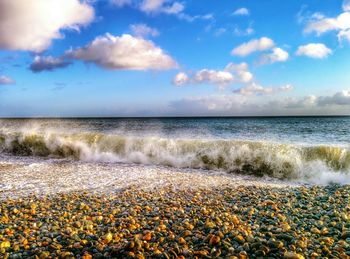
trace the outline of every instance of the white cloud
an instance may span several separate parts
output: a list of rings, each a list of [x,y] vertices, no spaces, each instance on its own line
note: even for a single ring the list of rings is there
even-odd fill
[[[272,39],[265,37],[263,37],[259,39],[254,39],[246,43],[244,43],[237,47],[232,50],[231,53],[232,55],[241,56],[243,57],[248,55],[254,52],[260,51],[264,51],[273,48],[275,44],[274,43]]]
[[[301,99],[298,99],[288,98],[284,101],[283,106],[287,108],[294,108],[292,109],[298,108],[319,107],[341,106],[350,106],[350,91],[348,90],[342,90],[344,91],[336,92],[335,94],[328,96],[317,96],[313,95],[307,96]]]
[[[247,85],[244,87],[234,90],[234,93],[240,94],[245,96],[254,95],[260,95],[273,94],[281,92],[288,92],[293,90],[294,88],[293,86],[289,84],[276,88],[268,87],[264,87],[254,82],[251,82],[253,83]]]
[[[187,84],[190,80],[189,76],[185,73],[183,72],[178,73],[176,76],[175,76],[173,80],[173,84],[177,86],[181,86]]]
[[[257,110],[257,105],[254,103],[248,103],[244,96],[221,94],[220,95],[198,96],[192,97],[188,97],[175,101],[173,101],[169,106],[175,110],[177,115],[181,114],[192,115],[217,115],[219,114],[232,115],[232,111],[235,114],[240,114],[244,113],[248,109]]]
[[[244,83],[246,84],[252,81],[253,79],[253,75],[248,69],[248,64],[243,62],[244,63],[237,64],[233,63],[229,63],[225,68],[225,71],[230,71],[228,72],[234,73],[235,77],[235,81],[240,83]]]
[[[170,14],[178,14],[182,12],[185,8],[185,7],[182,3],[176,2],[174,2],[171,6],[165,7],[163,7],[162,12]]]
[[[214,15],[211,13],[207,13],[209,14],[202,15],[198,17],[201,18],[203,20],[213,20],[214,19]]]
[[[332,50],[326,47],[324,44],[320,43],[310,43],[310,44],[299,46],[298,51],[297,49],[296,55],[301,56],[306,56],[317,59],[322,59],[327,57],[332,54]]]
[[[159,31],[157,29],[153,28],[150,27],[145,24],[141,24],[143,23],[139,24],[134,24],[130,25],[130,28],[136,36],[145,37],[150,36],[155,37],[159,35]]]
[[[347,31],[343,30],[345,31],[340,31],[337,36],[338,36],[338,40],[341,44],[344,41],[348,41],[350,44],[350,30],[345,30]]]
[[[283,107],[288,108],[295,109],[300,108],[304,108],[311,107],[315,105],[317,100],[317,97],[313,95],[308,96],[304,97],[301,99],[297,99],[288,97],[281,103]]]
[[[348,90],[342,90],[344,91],[336,92],[335,94],[328,96],[317,96],[313,95],[307,96],[301,99],[298,99],[288,98],[283,102],[283,106],[287,108],[294,108],[292,109],[299,108],[317,107],[344,106],[350,106],[350,91]]]
[[[294,86],[290,84],[286,84],[288,85],[285,85],[279,88],[280,91],[288,92],[294,90]]]
[[[343,91],[335,93],[333,96],[322,96],[318,98],[317,102],[319,106],[336,105],[350,105],[350,92],[349,90],[345,90]]]
[[[277,62],[283,62],[287,61],[289,57],[289,53],[286,51],[280,48],[276,47],[277,48],[273,48],[271,53],[265,54],[263,54],[260,58],[259,64],[271,64]]]
[[[183,4],[179,2],[168,3],[168,1],[164,0],[143,0],[140,5],[140,10],[147,13],[159,13],[176,14],[181,13],[184,9],[185,8]]]
[[[345,11],[334,18],[325,17],[322,13],[316,13],[311,16],[307,25],[304,30],[307,33],[315,32],[319,36],[327,32],[332,31],[337,31],[338,40],[341,42],[345,40],[350,42],[350,0],[345,0],[343,3],[343,10]]]
[[[233,15],[240,16],[247,16],[251,13],[250,12],[247,8],[240,8],[236,10],[235,10],[233,14]]]
[[[334,18],[328,18],[321,15],[313,16],[313,17],[306,27],[305,30],[306,33],[315,32],[319,35],[332,30],[340,30],[338,31],[350,29],[350,12],[345,12]]]
[[[35,73],[45,71],[45,70],[50,71],[54,70],[58,68],[63,68],[68,66],[72,63],[67,61],[62,57],[58,58],[57,58],[50,56],[45,56],[47,57],[41,56],[35,56],[34,60],[30,66],[29,68]]]
[[[176,86],[180,86],[186,84],[192,83],[193,84],[201,84],[205,83],[217,85],[221,87],[223,87],[227,85],[232,82],[233,82],[234,78],[234,77],[230,72],[217,70],[201,69],[203,70],[198,71],[191,76],[191,77],[186,74],[187,73],[181,72],[179,73],[174,77],[173,82]]]
[[[234,80],[234,76],[229,72],[225,71],[221,71],[213,70],[203,69],[194,74],[193,81],[196,83],[209,83],[219,85],[226,85],[230,83]]]
[[[2,75],[0,75],[0,85],[4,85],[15,84],[16,82],[15,80],[9,77]]]
[[[114,36],[108,33],[98,37],[85,47],[67,51],[66,54],[68,57],[94,63],[99,66],[110,69],[121,70],[165,70],[175,68],[177,68],[177,64],[174,59],[164,52],[161,48],[157,46],[151,41],[125,34],[121,36]]]
[[[318,96],[313,95],[297,97],[290,97],[288,96],[281,98],[282,96],[274,97],[273,93],[279,93],[293,90],[293,86],[287,85],[277,88],[265,88],[254,83],[250,88],[250,93],[247,88],[246,91],[235,91],[240,94],[227,94],[223,93],[204,96],[197,96],[187,97],[170,103],[171,114],[180,115],[258,115],[313,115],[348,114],[350,103],[350,90],[343,90],[330,95]]]
[[[214,15],[210,13],[203,15],[189,15],[183,12],[181,12],[177,14],[177,17],[182,20],[188,21],[189,22],[193,22],[197,20],[214,20]]]
[[[216,94],[212,95],[187,97],[170,103],[170,108],[174,110],[173,114],[178,115],[196,115],[205,116],[211,115],[216,116],[221,115],[230,116],[241,115],[239,116],[248,115],[279,115],[288,114],[288,110],[283,107],[280,100],[276,101],[270,101],[270,96],[248,96],[233,94]],[[276,108],[278,104],[278,108]]]
[[[342,7],[344,11],[350,11],[350,0],[344,0],[343,3]]]
[[[253,80],[253,75],[248,71],[248,67],[247,63],[243,63],[237,64],[233,63],[229,63],[224,70],[219,70],[203,69],[194,73],[190,75],[183,72],[178,73],[173,80],[173,85],[181,86],[187,84],[200,84],[207,83],[217,85],[221,88],[229,84],[234,83],[240,83],[247,84]]]
[[[245,95],[266,94],[269,94],[273,92],[273,89],[271,88],[264,88],[264,87],[253,82],[253,83],[241,88],[234,90],[233,92],[238,94]]]
[[[141,11],[149,15],[164,14],[174,15],[178,18],[185,21],[192,22],[196,20],[213,20],[214,18],[213,14],[209,13],[204,15],[189,15],[184,12],[185,6],[183,2],[171,0],[109,0],[111,4],[115,6],[120,8],[128,5]]]
[[[225,70],[232,71],[247,71],[249,68],[248,64],[244,62],[237,64],[231,62],[231,63],[228,64],[225,68]]]
[[[132,4],[132,0],[110,0],[110,1],[112,4],[118,6],[116,7],[121,7],[125,6],[130,5]]]
[[[252,24],[248,24],[250,25],[246,28],[245,29],[241,29],[237,27],[235,27],[233,31],[236,36],[248,36],[254,34],[255,31],[254,30],[252,26]]]
[[[140,6],[140,8],[142,11],[149,12],[159,12],[163,7],[164,2],[165,4],[165,0],[143,0]]]
[[[243,96],[264,95],[269,94],[274,94],[282,92],[288,92],[293,90],[295,88],[289,84],[276,88],[268,87],[264,87],[255,82],[253,74],[249,70],[248,63],[243,62],[238,64],[230,63],[226,66],[224,70],[215,70],[203,69],[194,73],[189,75],[183,72],[177,74],[172,81],[174,85],[178,86],[182,86],[188,84],[201,84],[205,83],[217,85],[221,90],[229,85],[233,85],[235,84],[241,87],[233,91],[234,93],[239,94]]]
[[[266,95],[266,93],[272,90],[262,90],[258,87],[257,87],[263,96],[251,95],[244,95],[226,94],[202,96],[188,97],[172,102],[170,105],[177,115],[183,114],[190,115],[275,115],[316,115],[339,114],[348,114],[350,103],[350,91],[341,91],[329,96],[319,96],[311,95],[297,98],[291,97],[279,98],[273,98],[273,95]],[[281,89],[276,91],[282,91]]]
[[[0,48],[12,50],[27,50],[35,52],[40,52],[46,49],[50,46],[53,39],[58,39],[64,37],[61,33],[61,29],[73,29],[78,30],[80,26],[89,24],[94,19],[94,10],[91,6],[84,2],[77,0],[0,0]]]

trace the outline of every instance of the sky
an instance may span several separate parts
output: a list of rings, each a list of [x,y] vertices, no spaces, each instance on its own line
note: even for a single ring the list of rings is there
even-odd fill
[[[0,0],[0,117],[12,117],[157,116],[263,116],[286,115],[350,115],[350,0],[200,0],[12,0]]]

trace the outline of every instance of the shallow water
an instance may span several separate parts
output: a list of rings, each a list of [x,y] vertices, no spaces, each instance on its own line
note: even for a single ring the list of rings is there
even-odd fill
[[[299,184],[297,183],[285,182],[271,178],[259,178],[241,175],[230,175],[222,172],[190,169],[179,169],[171,167],[148,165],[126,164],[96,163],[55,159],[33,158],[29,157],[23,158],[4,156],[0,156],[0,199],[11,197],[24,197],[30,194],[40,195],[53,194],[61,192],[84,191],[98,193],[111,193],[122,190],[126,188],[133,187],[140,189],[150,190],[170,186],[175,189],[219,188],[226,187],[234,188],[240,185],[247,186],[253,185],[258,186],[288,187]]]

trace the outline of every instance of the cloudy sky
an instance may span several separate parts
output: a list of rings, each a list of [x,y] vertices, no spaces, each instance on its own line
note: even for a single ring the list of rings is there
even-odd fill
[[[171,116],[216,115],[339,115],[350,114],[350,0],[200,0],[27,0],[0,0],[0,117],[29,116]]]

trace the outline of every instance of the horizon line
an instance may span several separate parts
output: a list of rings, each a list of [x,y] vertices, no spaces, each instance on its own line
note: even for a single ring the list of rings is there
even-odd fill
[[[298,117],[302,118],[313,117],[350,117],[350,113],[349,115],[237,115],[233,116],[229,115],[215,115],[207,116],[209,115],[186,116],[65,116],[61,117],[57,116],[37,116],[27,117],[23,116],[13,117],[0,117],[0,119],[169,119],[184,118],[182,119],[191,118],[247,118],[287,118]]]

